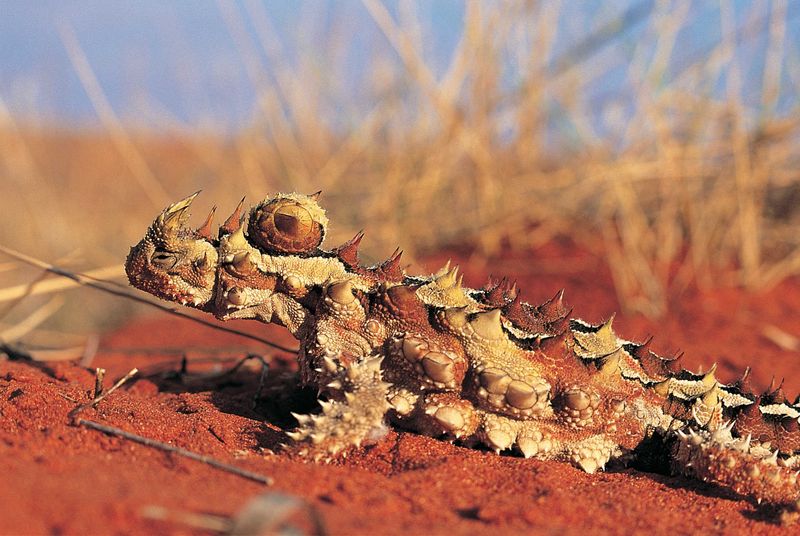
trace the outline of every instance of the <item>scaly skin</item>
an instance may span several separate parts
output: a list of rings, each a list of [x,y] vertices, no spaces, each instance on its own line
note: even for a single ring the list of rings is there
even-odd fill
[[[300,341],[299,366],[302,383],[320,389],[321,415],[297,415],[298,429],[288,433],[301,453],[324,460],[368,441],[378,441],[390,424],[436,437],[486,446],[498,452],[514,448],[526,457],[567,461],[589,473],[603,469],[610,460],[629,461],[651,444],[660,445],[674,472],[727,486],[758,501],[784,506],[782,521],[789,523],[798,517],[800,453],[800,400],[790,405],[780,387],[755,396],[745,376],[732,386],[718,382],[713,369],[702,375],[683,370],[678,359],[664,359],[649,350],[649,341],[641,344],[620,339],[612,328],[612,319],[598,326],[570,318],[561,293],[538,307],[519,301],[515,288],[502,279],[476,290],[463,287],[456,268],[447,266],[429,277],[410,277],[401,269],[399,251],[379,266],[361,267],[357,251],[362,234],[331,252],[320,248],[328,221],[315,195],[279,194],[241,214],[241,204],[213,238],[209,220],[195,232],[184,227],[194,195],[168,207],[152,224],[142,241],[131,249],[126,268],[131,284],[151,294],[210,312],[221,319],[246,318],[283,325]]]

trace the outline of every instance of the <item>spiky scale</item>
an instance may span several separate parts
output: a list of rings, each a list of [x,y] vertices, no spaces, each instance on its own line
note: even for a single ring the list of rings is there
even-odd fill
[[[405,274],[401,267],[400,262],[403,251],[398,247],[389,258],[378,266],[377,271],[381,277],[388,281],[402,281]]]
[[[773,378],[773,382],[767,390],[762,396],[765,404],[785,404],[789,401],[783,389],[784,380],[782,379],[779,385],[773,389],[774,385],[773,386],[774,380]]]
[[[663,360],[651,350],[653,338],[652,335],[642,343],[634,347],[632,354],[639,362],[646,373],[653,377],[662,377],[670,374],[665,366]]]
[[[564,297],[565,289],[562,288],[550,299],[540,305],[537,309],[542,316],[545,323],[553,322],[562,318],[568,314],[568,311],[564,303]]]
[[[750,377],[751,373],[751,369],[748,365],[742,375],[732,386],[741,393],[745,395],[753,395],[755,394]]]
[[[347,305],[351,303],[355,300],[352,284],[350,281],[345,281],[339,283],[333,284],[328,287],[327,293],[331,300],[341,305]]]
[[[561,319],[551,322],[546,325],[546,332],[550,334],[559,334],[568,332],[570,320],[568,316],[566,316]]]
[[[800,429],[800,424],[797,418],[789,416],[781,418],[780,425],[786,432],[791,433],[797,433]]]
[[[246,197],[242,197],[232,213],[225,221],[219,230],[219,235],[220,237],[224,235],[233,233],[241,224],[242,210]]]
[[[515,282],[513,286],[506,277],[503,278],[499,281],[495,281],[490,277],[489,281],[483,290],[482,302],[493,308],[500,308],[516,299],[517,293]]]
[[[210,242],[213,238],[211,230],[214,216],[217,208],[216,206],[213,206],[204,222],[195,232],[197,236],[206,240]]]
[[[251,247],[245,236],[244,231],[244,226],[239,226],[228,235],[227,242],[228,247],[235,251],[236,250],[245,249]]]
[[[363,230],[357,233],[352,239],[340,246],[333,251],[339,259],[349,267],[357,267],[359,264],[359,257],[358,252],[361,242],[365,235]]]
[[[444,273],[439,274],[435,279],[436,285],[443,289],[447,289],[452,287],[456,284],[458,276],[458,272],[459,268],[458,265],[454,266],[450,269],[450,262],[449,260],[444,268],[443,267]]]
[[[547,336],[543,338],[539,339],[539,347],[542,353],[546,355],[557,354],[565,347],[570,337],[570,335],[567,330],[565,330],[555,335]]]
[[[504,336],[501,324],[501,313],[500,309],[494,309],[487,312],[477,313],[474,318],[470,323],[471,327],[477,335],[486,339],[498,339]]]
[[[682,363],[682,359],[684,355],[681,351],[674,356],[675,357],[670,358],[662,359],[662,365],[665,370],[670,374],[675,375],[679,374],[683,369]]]

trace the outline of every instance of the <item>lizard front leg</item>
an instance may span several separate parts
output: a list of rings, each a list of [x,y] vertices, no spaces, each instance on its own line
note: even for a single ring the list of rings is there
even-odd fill
[[[329,399],[320,401],[322,412],[316,415],[303,415],[293,414],[299,423],[298,429],[286,434],[297,443],[297,449],[301,454],[320,459],[335,455],[352,446],[360,446],[364,441],[373,442],[385,435],[387,428],[384,421],[384,417],[390,406],[387,400],[390,384],[383,381],[381,371],[382,356],[373,354],[363,358],[353,360],[328,358],[327,362],[335,365],[339,370],[331,374],[332,379],[328,384]],[[343,366],[339,365],[343,362],[348,362]]]
[[[383,356],[381,352],[373,349],[371,343],[362,335],[365,316],[364,307],[354,295],[349,281],[328,286],[315,319],[303,340],[299,362],[304,383],[317,387],[328,399],[319,401],[323,411],[316,415],[294,415],[299,423],[298,429],[286,435],[298,443],[297,448],[300,453],[319,459],[335,455],[351,446],[359,446],[365,441],[374,441],[385,435],[387,429],[384,418],[390,407],[387,398],[391,385],[384,381],[381,366]]]

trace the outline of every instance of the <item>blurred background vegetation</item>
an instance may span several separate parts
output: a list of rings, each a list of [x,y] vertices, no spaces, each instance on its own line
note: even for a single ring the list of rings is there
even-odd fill
[[[486,256],[530,248],[564,239],[607,258],[623,307],[655,317],[664,314],[670,296],[689,286],[740,285],[749,289],[764,289],[800,272],[800,4],[786,0],[581,2],[577,1],[413,2],[404,0],[191,2],[10,1],[0,22],[0,188],[3,216],[0,243],[67,268],[118,277],[126,252],[165,205],[196,190],[204,189],[194,208],[198,225],[214,203],[223,219],[244,194],[251,202],[277,191],[322,192],[334,224],[327,245],[334,246],[366,228],[365,259],[383,259],[400,243],[410,261],[447,246],[466,246]],[[33,316],[75,333],[107,327],[131,312],[132,304],[86,291],[14,301],[22,286],[42,276],[31,268],[0,258],[0,311],[5,329]]]

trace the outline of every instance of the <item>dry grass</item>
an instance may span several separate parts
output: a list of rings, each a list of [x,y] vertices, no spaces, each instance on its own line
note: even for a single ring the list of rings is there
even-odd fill
[[[401,244],[411,257],[453,243],[474,243],[487,255],[503,247],[528,248],[563,235],[606,255],[625,307],[654,316],[664,314],[669,297],[687,285],[739,284],[756,290],[800,273],[800,114],[778,113],[779,94],[787,84],[797,60],[786,36],[786,2],[774,2],[770,14],[753,12],[739,28],[723,1],[719,42],[675,66],[677,41],[688,24],[688,3],[637,7],[588,29],[586,39],[557,54],[559,4],[504,3],[496,9],[479,2],[467,2],[463,36],[442,76],[436,76],[422,48],[422,31],[412,3],[400,2],[402,25],[379,0],[363,0],[364,6],[392,50],[376,59],[363,86],[373,108],[366,113],[352,112],[353,123],[344,129],[321,119],[344,90],[336,77],[336,66],[322,67],[315,61],[281,62],[280,44],[271,39],[270,19],[259,2],[219,5],[259,95],[250,126],[229,139],[201,133],[192,136],[171,134],[179,124],[162,115],[163,136],[126,131],[103,95],[74,33],[64,27],[62,39],[107,132],[42,132],[19,126],[0,100],[0,194],[5,202],[2,243],[48,260],[71,254],[80,267],[118,264],[165,202],[202,187],[205,191],[195,210],[218,203],[222,215],[246,193],[251,201],[277,190],[321,191],[335,223],[330,243],[344,241],[360,228],[367,228],[366,252],[374,261]],[[737,52],[743,41],[760,36],[766,38],[759,109],[742,102],[742,78],[751,71]],[[622,68],[632,90],[598,111],[590,97],[603,77]],[[638,23],[646,26],[622,64],[609,50],[621,42],[625,30]],[[9,284],[30,276],[13,269],[2,272]],[[259,59],[263,56],[284,67],[270,71]],[[86,306],[65,305],[66,316]],[[244,31],[245,14],[256,32]]]

